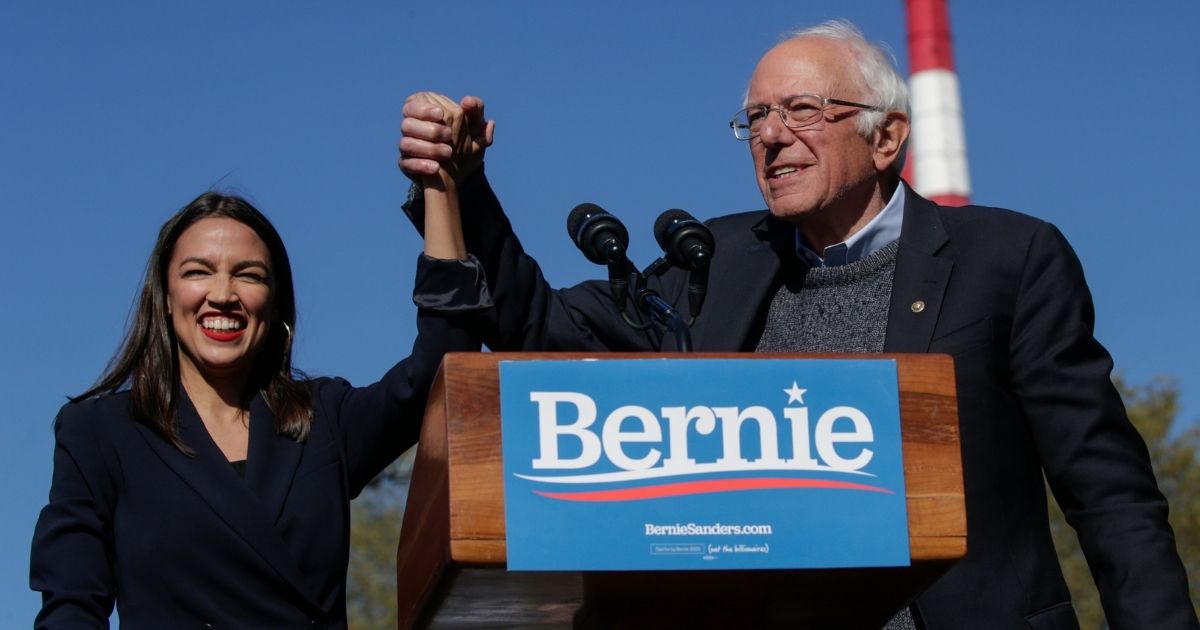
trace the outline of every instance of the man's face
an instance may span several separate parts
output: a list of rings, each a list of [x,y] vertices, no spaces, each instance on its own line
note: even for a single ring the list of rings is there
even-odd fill
[[[776,112],[769,113],[759,135],[748,141],[760,190],[773,216],[797,224],[844,209],[861,212],[869,201],[874,188],[876,173],[871,140],[858,134],[855,108],[829,105],[823,125],[795,130],[786,127]],[[761,59],[752,76],[746,105],[764,104],[773,107],[797,94],[808,93],[860,102],[864,96],[853,59],[845,45],[830,39],[812,37],[784,42],[770,51]]]

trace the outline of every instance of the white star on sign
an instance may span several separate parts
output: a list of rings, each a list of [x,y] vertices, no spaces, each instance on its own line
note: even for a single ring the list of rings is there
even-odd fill
[[[798,401],[801,405],[805,404],[802,396],[808,391],[805,389],[799,388],[797,382],[793,381],[791,388],[782,390],[789,396],[788,404]]]

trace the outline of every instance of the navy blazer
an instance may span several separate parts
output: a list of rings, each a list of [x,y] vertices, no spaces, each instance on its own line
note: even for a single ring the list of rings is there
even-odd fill
[[[303,443],[275,433],[273,415],[261,395],[251,402],[247,464],[243,480],[216,446],[182,388],[178,400],[178,434],[196,455],[186,456],[147,427],[131,420],[128,391],[64,405],[55,423],[54,476],[49,500],[36,525],[31,562],[31,586],[43,594],[43,607],[34,625],[39,628],[106,628],[116,599],[122,626],[132,628],[344,628],[351,501],[373,477],[416,441],[429,387],[444,351],[477,350],[480,344],[452,319],[422,311],[412,355],[394,366],[378,383],[358,389],[339,377],[312,379],[313,421],[309,437]]]
[[[1051,224],[1010,211],[984,207],[943,208],[906,189],[907,197],[884,346],[885,352],[948,353],[955,357],[968,525],[968,555],[916,601],[926,628],[1073,628],[1078,626],[1050,536],[1043,473],[1080,540],[1099,587],[1109,624],[1115,628],[1197,628],[1187,581],[1145,447],[1110,380],[1111,358],[1093,336],[1093,306],[1080,264],[1062,235]],[[592,281],[558,291],[547,286],[535,261],[525,255],[485,178],[479,175],[462,188],[467,246],[485,268],[497,311],[484,340],[494,350],[658,351],[662,346],[662,328],[637,332],[616,315],[606,281]],[[696,351],[754,351],[763,330],[767,310],[789,267],[802,273],[804,265],[795,254],[795,229],[762,211],[720,217],[708,223],[716,239],[705,306],[691,329]],[[685,273],[673,270],[651,284],[683,313],[687,304]],[[415,223],[420,223],[418,202],[405,207]]]

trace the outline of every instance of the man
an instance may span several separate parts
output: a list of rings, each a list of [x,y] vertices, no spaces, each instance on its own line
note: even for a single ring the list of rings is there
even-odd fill
[[[849,352],[936,352],[955,356],[968,521],[968,554],[894,621],[894,627],[957,628],[1072,628],[1078,626],[1050,538],[1043,475],[1080,538],[1113,628],[1198,628],[1184,572],[1145,448],[1110,381],[1111,358],[1093,337],[1093,308],[1078,260],[1058,230],[1041,220],[996,208],[942,208],[912,192],[898,177],[909,129],[906,87],[886,56],[846,22],[831,22],[797,33],[765,54],[753,73],[744,109],[731,123],[737,136],[747,141],[767,211],[719,217],[708,223],[717,240],[705,308],[691,330],[698,351]],[[496,308],[495,326],[487,333],[490,347],[503,350],[659,350],[663,330],[634,330],[615,313],[606,283],[590,282],[557,292],[547,287],[535,262],[524,254],[479,168],[463,161],[462,208],[467,247],[485,265]],[[433,171],[441,161],[478,160],[492,135],[478,98],[463,99],[463,113],[474,129],[473,144],[452,151],[441,119],[446,113],[416,96],[406,104],[400,165],[411,178]],[[655,282],[660,295],[685,309],[685,274],[672,272]],[[418,199],[405,206],[420,224]]]

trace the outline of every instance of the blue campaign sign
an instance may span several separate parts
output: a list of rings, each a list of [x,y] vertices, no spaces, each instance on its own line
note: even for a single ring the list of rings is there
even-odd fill
[[[883,359],[843,360],[785,359],[731,360],[709,359],[636,359],[626,360],[500,362],[500,381],[508,566],[509,570],[680,570],[907,566],[910,562],[895,361]]]

